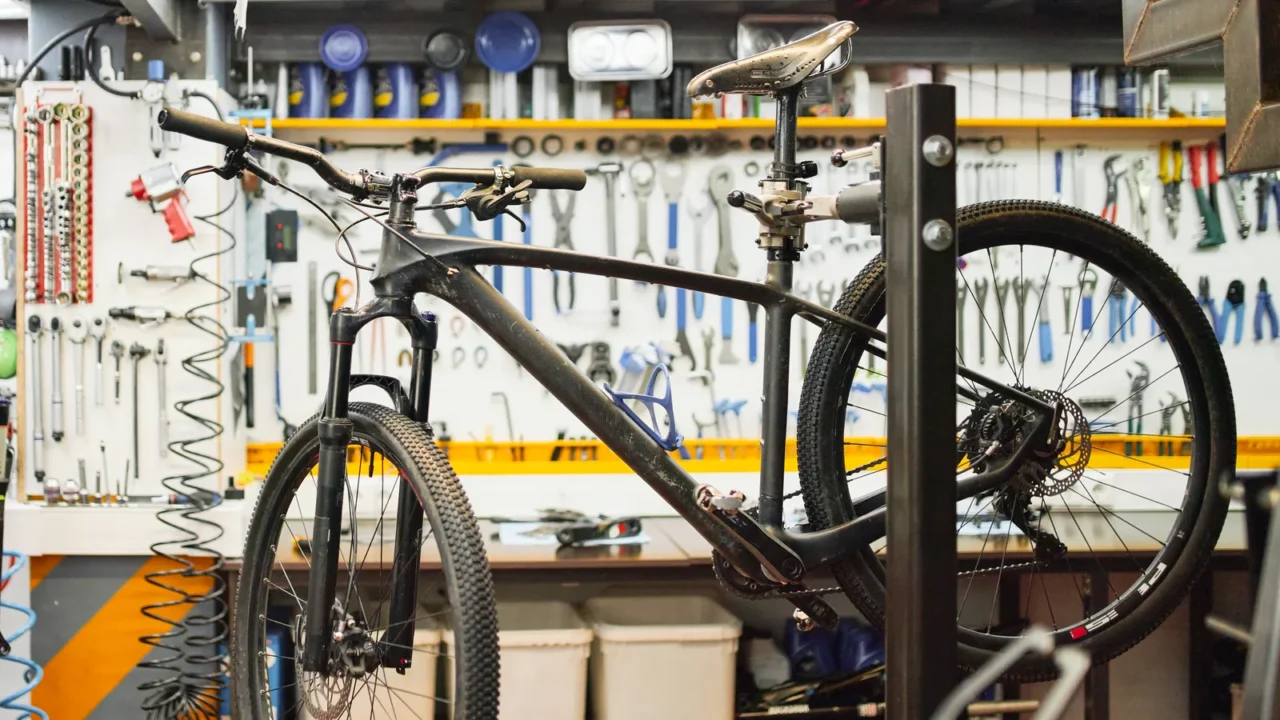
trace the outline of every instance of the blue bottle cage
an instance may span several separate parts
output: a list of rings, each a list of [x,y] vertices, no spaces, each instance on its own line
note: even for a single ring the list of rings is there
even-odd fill
[[[665,364],[659,363],[654,369],[644,393],[632,393],[618,392],[612,389],[607,382],[602,384],[602,389],[611,399],[630,419],[641,427],[659,446],[668,451],[676,450],[682,447],[683,437],[677,431],[668,369]],[[655,405],[665,409],[670,422],[666,435],[660,435],[657,429],[659,423],[656,412]],[[648,424],[626,403],[636,401],[644,405],[649,415]],[[660,397],[653,394],[660,376],[666,383],[665,395]]]

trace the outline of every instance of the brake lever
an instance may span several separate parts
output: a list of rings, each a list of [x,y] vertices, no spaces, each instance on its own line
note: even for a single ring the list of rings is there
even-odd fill
[[[279,178],[265,168],[243,150],[228,150],[222,166],[207,165],[194,168],[183,173],[180,181],[184,186],[190,178],[205,174],[212,173],[225,180],[230,180],[238,178],[247,170],[272,186],[279,186],[281,182]]]

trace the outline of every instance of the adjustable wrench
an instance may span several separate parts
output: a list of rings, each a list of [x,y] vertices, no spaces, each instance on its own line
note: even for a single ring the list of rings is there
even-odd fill
[[[1020,367],[1024,364],[1027,348],[1025,322],[1025,310],[1028,297],[1033,287],[1033,283],[1022,278],[1018,278],[1012,282],[1012,288],[1018,313],[1016,320],[1017,332],[1017,344],[1018,362]]]
[[[129,349],[129,354],[133,364],[133,464],[132,471],[135,481],[139,478],[139,367],[141,359],[150,354],[150,350],[139,343],[134,342]]]
[[[75,404],[75,423],[77,436],[84,436],[84,352],[87,339],[87,328],[83,320],[77,318],[72,320],[70,327],[67,332],[68,339],[73,346],[72,352]]]
[[[705,195],[696,192],[693,197],[700,202],[691,202],[687,204],[686,208],[693,223],[694,245],[694,269],[700,272],[705,272],[703,257],[703,228],[710,216],[713,204],[709,192]],[[704,316],[705,294],[700,291],[693,291],[692,298],[695,318],[700,319]]]
[[[726,200],[728,193],[733,190],[733,171],[724,165],[718,165],[710,171],[708,186],[712,201],[717,211],[719,244],[714,269],[714,273],[736,278],[738,272],[738,263],[733,253],[730,215],[731,209]],[[721,320],[723,344],[721,350],[720,363],[725,364],[735,364],[739,361],[732,353],[731,343],[733,327],[733,300],[725,296],[722,300]]]
[[[632,163],[628,173],[637,205],[636,211],[637,215],[638,236],[636,248],[631,259],[638,260],[642,257],[646,258],[649,263],[655,261],[650,247],[648,227],[648,211],[649,201],[655,182],[656,171],[651,161],[643,158]]]
[[[985,313],[985,305],[989,290],[989,283],[986,279],[980,278],[973,282],[973,291],[982,324],[986,326]],[[979,364],[985,364],[985,339],[986,333],[980,327],[978,350],[979,350],[978,359]]]
[[[157,366],[158,383],[157,388],[159,412],[158,438],[159,442],[159,454],[162,458],[167,455],[167,449],[170,423],[167,413],[166,386],[167,353],[163,339],[159,339],[154,355]]]
[[[616,203],[614,182],[616,178],[622,171],[622,164],[615,162],[608,162],[587,170],[587,175],[599,175],[604,179],[606,202],[605,206],[607,230],[608,252],[611,257],[617,257]],[[617,328],[620,323],[620,305],[618,295],[618,279],[611,276],[608,280],[609,288],[609,305],[611,316],[610,325]]]
[[[61,366],[62,344],[62,325],[60,317],[52,317],[49,324],[51,343],[51,361],[50,365],[51,383],[51,414],[50,418],[51,436],[55,442],[60,442],[64,436],[63,423],[62,372]]]
[[[90,321],[89,332],[96,342],[96,363],[94,377],[94,387],[95,405],[101,407],[103,403],[103,356],[106,321],[101,317],[95,317]]]
[[[999,361],[1003,363],[1006,359],[1007,331],[1005,321],[1005,305],[1011,286],[1011,280],[996,281],[997,318],[999,326],[997,337]]]
[[[32,411],[32,446],[34,475],[39,482],[45,478],[44,462],[44,433],[42,369],[44,365],[43,358],[43,327],[39,316],[33,314],[28,319],[27,332],[31,346],[32,360],[27,369],[31,379]]]

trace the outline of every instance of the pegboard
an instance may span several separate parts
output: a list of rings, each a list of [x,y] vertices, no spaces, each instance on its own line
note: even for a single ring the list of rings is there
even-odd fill
[[[49,100],[76,97],[91,111],[92,136],[91,181],[91,224],[93,228],[91,302],[61,303],[20,303],[19,429],[22,439],[21,470],[25,493],[38,494],[43,490],[35,480],[33,411],[38,398],[44,417],[44,466],[48,478],[79,481],[79,462],[84,461],[88,491],[95,491],[95,473],[102,471],[102,446],[106,452],[105,492],[114,493],[129,461],[128,492],[131,496],[161,494],[163,477],[195,472],[195,465],[167,447],[162,457],[159,430],[162,418],[167,419],[169,442],[207,435],[209,429],[172,408],[175,402],[211,395],[217,387],[184,371],[183,360],[217,347],[218,341],[182,318],[189,309],[204,306],[200,311],[227,323],[231,304],[217,305],[222,295],[215,285],[198,279],[182,283],[144,281],[128,274],[151,265],[184,266],[231,244],[230,238],[209,225],[194,221],[196,235],[185,242],[172,243],[163,217],[129,195],[130,184],[140,173],[163,163],[172,163],[180,170],[220,162],[220,148],[190,139],[171,143],[157,155],[152,152],[149,141],[153,109],[143,102],[110,95],[90,83],[27,83],[18,101],[26,107]],[[243,441],[234,435],[229,391],[217,400],[207,399],[189,406],[191,411],[229,427],[221,438],[196,444],[189,449],[221,459],[232,471],[243,462]],[[231,203],[234,186],[207,175],[193,182],[185,204],[191,217],[213,214]],[[68,334],[76,318],[90,327],[96,317],[105,321],[101,377],[102,405],[95,403],[96,341],[90,334],[83,346],[72,343]],[[63,325],[60,361],[62,438],[53,439],[53,341],[48,329],[56,317]],[[164,308],[173,317],[155,325],[108,318],[110,309],[131,306]],[[232,252],[202,260],[197,271],[222,284],[235,277],[236,255]],[[138,459],[134,461],[134,375],[129,350],[135,343],[149,352],[138,364]],[[83,429],[77,429],[75,355],[83,352]],[[161,413],[156,350],[162,338],[166,353],[164,373],[168,406]],[[202,364],[202,368],[225,384],[234,345],[222,359]],[[217,219],[231,232],[240,235],[242,212],[237,203]],[[44,329],[39,360],[33,356],[28,322],[38,316]],[[185,82],[174,88],[198,90],[228,103],[212,82]],[[117,403],[112,342],[124,345]],[[193,97],[189,110],[213,116],[211,105]],[[32,368],[40,364],[40,389],[34,389]],[[20,211],[25,207],[22,182],[17,197]],[[205,482],[213,488],[224,473],[219,472]],[[142,83],[121,83],[123,90],[136,90]],[[20,232],[16,250],[21,259],[24,243]],[[18,153],[22,152],[23,137],[17,133]]]
[[[1275,207],[1270,230],[1238,239],[1225,185],[1219,189],[1228,243],[1211,251],[1195,250],[1200,224],[1187,167],[1184,177],[1178,239],[1171,239],[1164,219],[1155,143],[1112,140],[1085,145],[1077,156],[1076,144],[1052,145],[1013,136],[1001,152],[989,155],[981,145],[964,145],[959,152],[961,202],[979,198],[969,165],[1004,162],[1004,177],[985,176],[981,199],[1054,197],[1054,150],[1066,151],[1062,201],[1098,213],[1104,204],[1103,162],[1116,153],[1122,166],[1144,157],[1150,191],[1150,243],[1195,289],[1199,275],[1208,275],[1219,303],[1229,281],[1241,277],[1247,284],[1244,341],[1223,348],[1237,389],[1263,381],[1277,345],[1253,342],[1252,324],[1258,272],[1246,274],[1241,261],[1262,269],[1280,256]],[[579,422],[468,321],[453,331],[455,310],[424,296],[418,302],[441,317],[440,343],[430,418],[458,439],[549,439],[564,430],[571,438],[588,434]],[[674,293],[665,319],[656,314],[656,287],[620,282],[621,326],[610,327],[607,279],[578,275],[576,309],[557,315],[552,302],[552,273],[533,269],[533,321],[553,341],[564,344],[608,341],[616,368],[621,350],[654,342],[675,351]],[[809,226],[810,249],[796,268],[795,283],[816,300],[819,285],[839,291],[880,249],[864,227]],[[758,436],[763,365],[747,361],[748,315],[744,303],[735,303],[732,338],[737,365],[713,364],[715,399],[745,403],[720,429],[726,436]],[[751,190],[758,178],[746,175],[748,161],[762,167],[770,160],[765,153],[737,152],[714,158],[696,156],[683,162],[686,178],[677,213],[680,265],[693,266],[695,233],[689,206],[704,201],[710,170],[722,165],[730,169],[735,187]],[[298,264],[276,267],[275,278],[297,290],[306,287],[306,266],[315,261],[320,277],[332,271],[353,275],[333,254],[333,229],[312,210],[277,195],[278,204],[297,208],[303,217]],[[1089,392],[1126,398],[1132,361],[1161,346],[1134,349],[1149,337],[1149,318],[1143,311],[1135,318],[1137,341],[1105,348],[1107,315],[1104,311],[1087,352],[1099,351],[1098,366],[1132,351],[1126,360],[1090,381]],[[576,250],[604,254],[607,247],[603,182],[593,177],[577,198],[571,237]],[[401,350],[408,348],[408,335],[388,321],[380,339],[367,329],[357,342],[355,368],[362,372],[386,372],[408,382],[408,367],[396,364]],[[679,359],[672,376],[678,427],[685,436],[697,436],[695,416],[705,423],[713,417],[710,391]],[[747,212],[727,214],[741,279],[762,280],[765,257],[754,245],[756,222]],[[333,152],[331,159],[344,168],[404,171],[423,165],[427,158],[396,150]],[[631,258],[637,243],[638,223],[636,195],[625,171],[616,183],[618,255]],[[868,376],[853,401],[866,409],[846,429],[850,435],[884,434],[882,378]],[[306,310],[296,299],[282,331],[281,362],[287,367],[306,367]],[[321,397],[307,393],[305,373],[281,373],[283,414],[295,423],[315,413]],[[689,312],[688,336],[703,371],[703,332],[714,334],[713,357],[718,360],[721,350],[720,299],[708,297],[701,320]],[[1280,431],[1280,423],[1263,410],[1265,393],[1237,393],[1240,434],[1268,434]],[[659,183],[648,203],[649,245],[658,263],[665,256],[668,209]],[[615,158],[629,168],[635,157],[568,151],[551,159],[537,152],[520,162],[586,169]],[[840,184],[864,178],[867,168],[825,169],[826,150],[799,153],[825,167],[814,181],[816,193],[830,192]],[[553,246],[556,227],[547,193],[536,194],[532,207],[532,243]],[[381,229],[364,222],[350,233],[358,258],[375,260]],[[715,211],[702,229],[703,269],[710,270],[716,254],[717,222]],[[524,305],[522,269],[504,270],[504,295],[519,309]],[[790,407],[795,410],[801,388],[800,333],[794,330]],[[518,161],[509,155],[459,155],[446,164],[477,167]],[[1117,222],[1136,230],[1127,186],[1120,183]],[[1049,302],[1054,339],[1065,344],[1061,302],[1055,293]],[[293,166],[289,180],[324,196],[322,186],[303,168]],[[1079,263],[1058,265],[1050,286],[1074,283]],[[976,354],[976,308],[968,306],[970,352]],[[506,242],[521,242],[518,226],[508,218],[503,227]],[[441,229],[429,211],[419,214],[419,227],[429,232]],[[1103,273],[1095,297],[1095,312],[1102,302],[1109,280]],[[481,237],[493,237],[492,223],[474,224]],[[1148,416],[1144,432],[1156,432],[1159,412]],[[366,273],[362,273],[361,301],[371,296]],[[1250,193],[1246,209],[1256,226],[1256,206]],[[811,349],[819,333],[810,326],[806,342]],[[474,359],[480,348],[488,358],[480,368]],[[347,210],[340,221],[344,225],[359,217]],[[1151,396],[1144,412],[1156,410],[1157,396]],[[458,347],[464,360],[455,368],[452,357]],[[319,386],[323,389],[325,360],[321,357]],[[994,368],[994,348],[984,367]],[[1014,300],[1008,299],[1011,332]],[[1028,307],[1029,334],[1036,332]],[[267,440],[269,431],[251,436]]]

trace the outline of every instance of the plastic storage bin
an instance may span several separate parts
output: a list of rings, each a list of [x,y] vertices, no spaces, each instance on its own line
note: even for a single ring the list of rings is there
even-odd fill
[[[589,668],[595,720],[728,720],[734,716],[735,668],[738,639],[741,634],[741,621],[712,600],[694,596],[596,598],[586,603],[584,615],[596,633]]]
[[[412,666],[402,675],[393,670],[380,669],[378,683],[384,682],[393,690],[405,690],[395,694],[395,706],[403,717],[434,718],[436,710],[436,681],[442,632],[436,627],[419,625],[415,629],[413,647],[429,651],[412,654]],[[386,717],[386,711],[383,706],[392,702],[392,691],[380,687],[375,690],[373,700],[367,692],[354,692],[349,709],[343,717],[357,718]],[[301,702],[301,717],[305,720],[313,720],[313,716],[308,712],[305,702]]]
[[[586,709],[587,660],[591,650],[592,632],[584,619],[567,603],[555,601],[498,602],[499,638],[501,665],[499,717],[508,720],[583,720]],[[446,655],[451,656],[452,631],[445,630]],[[452,697],[453,670],[451,658],[448,672],[450,697]]]

